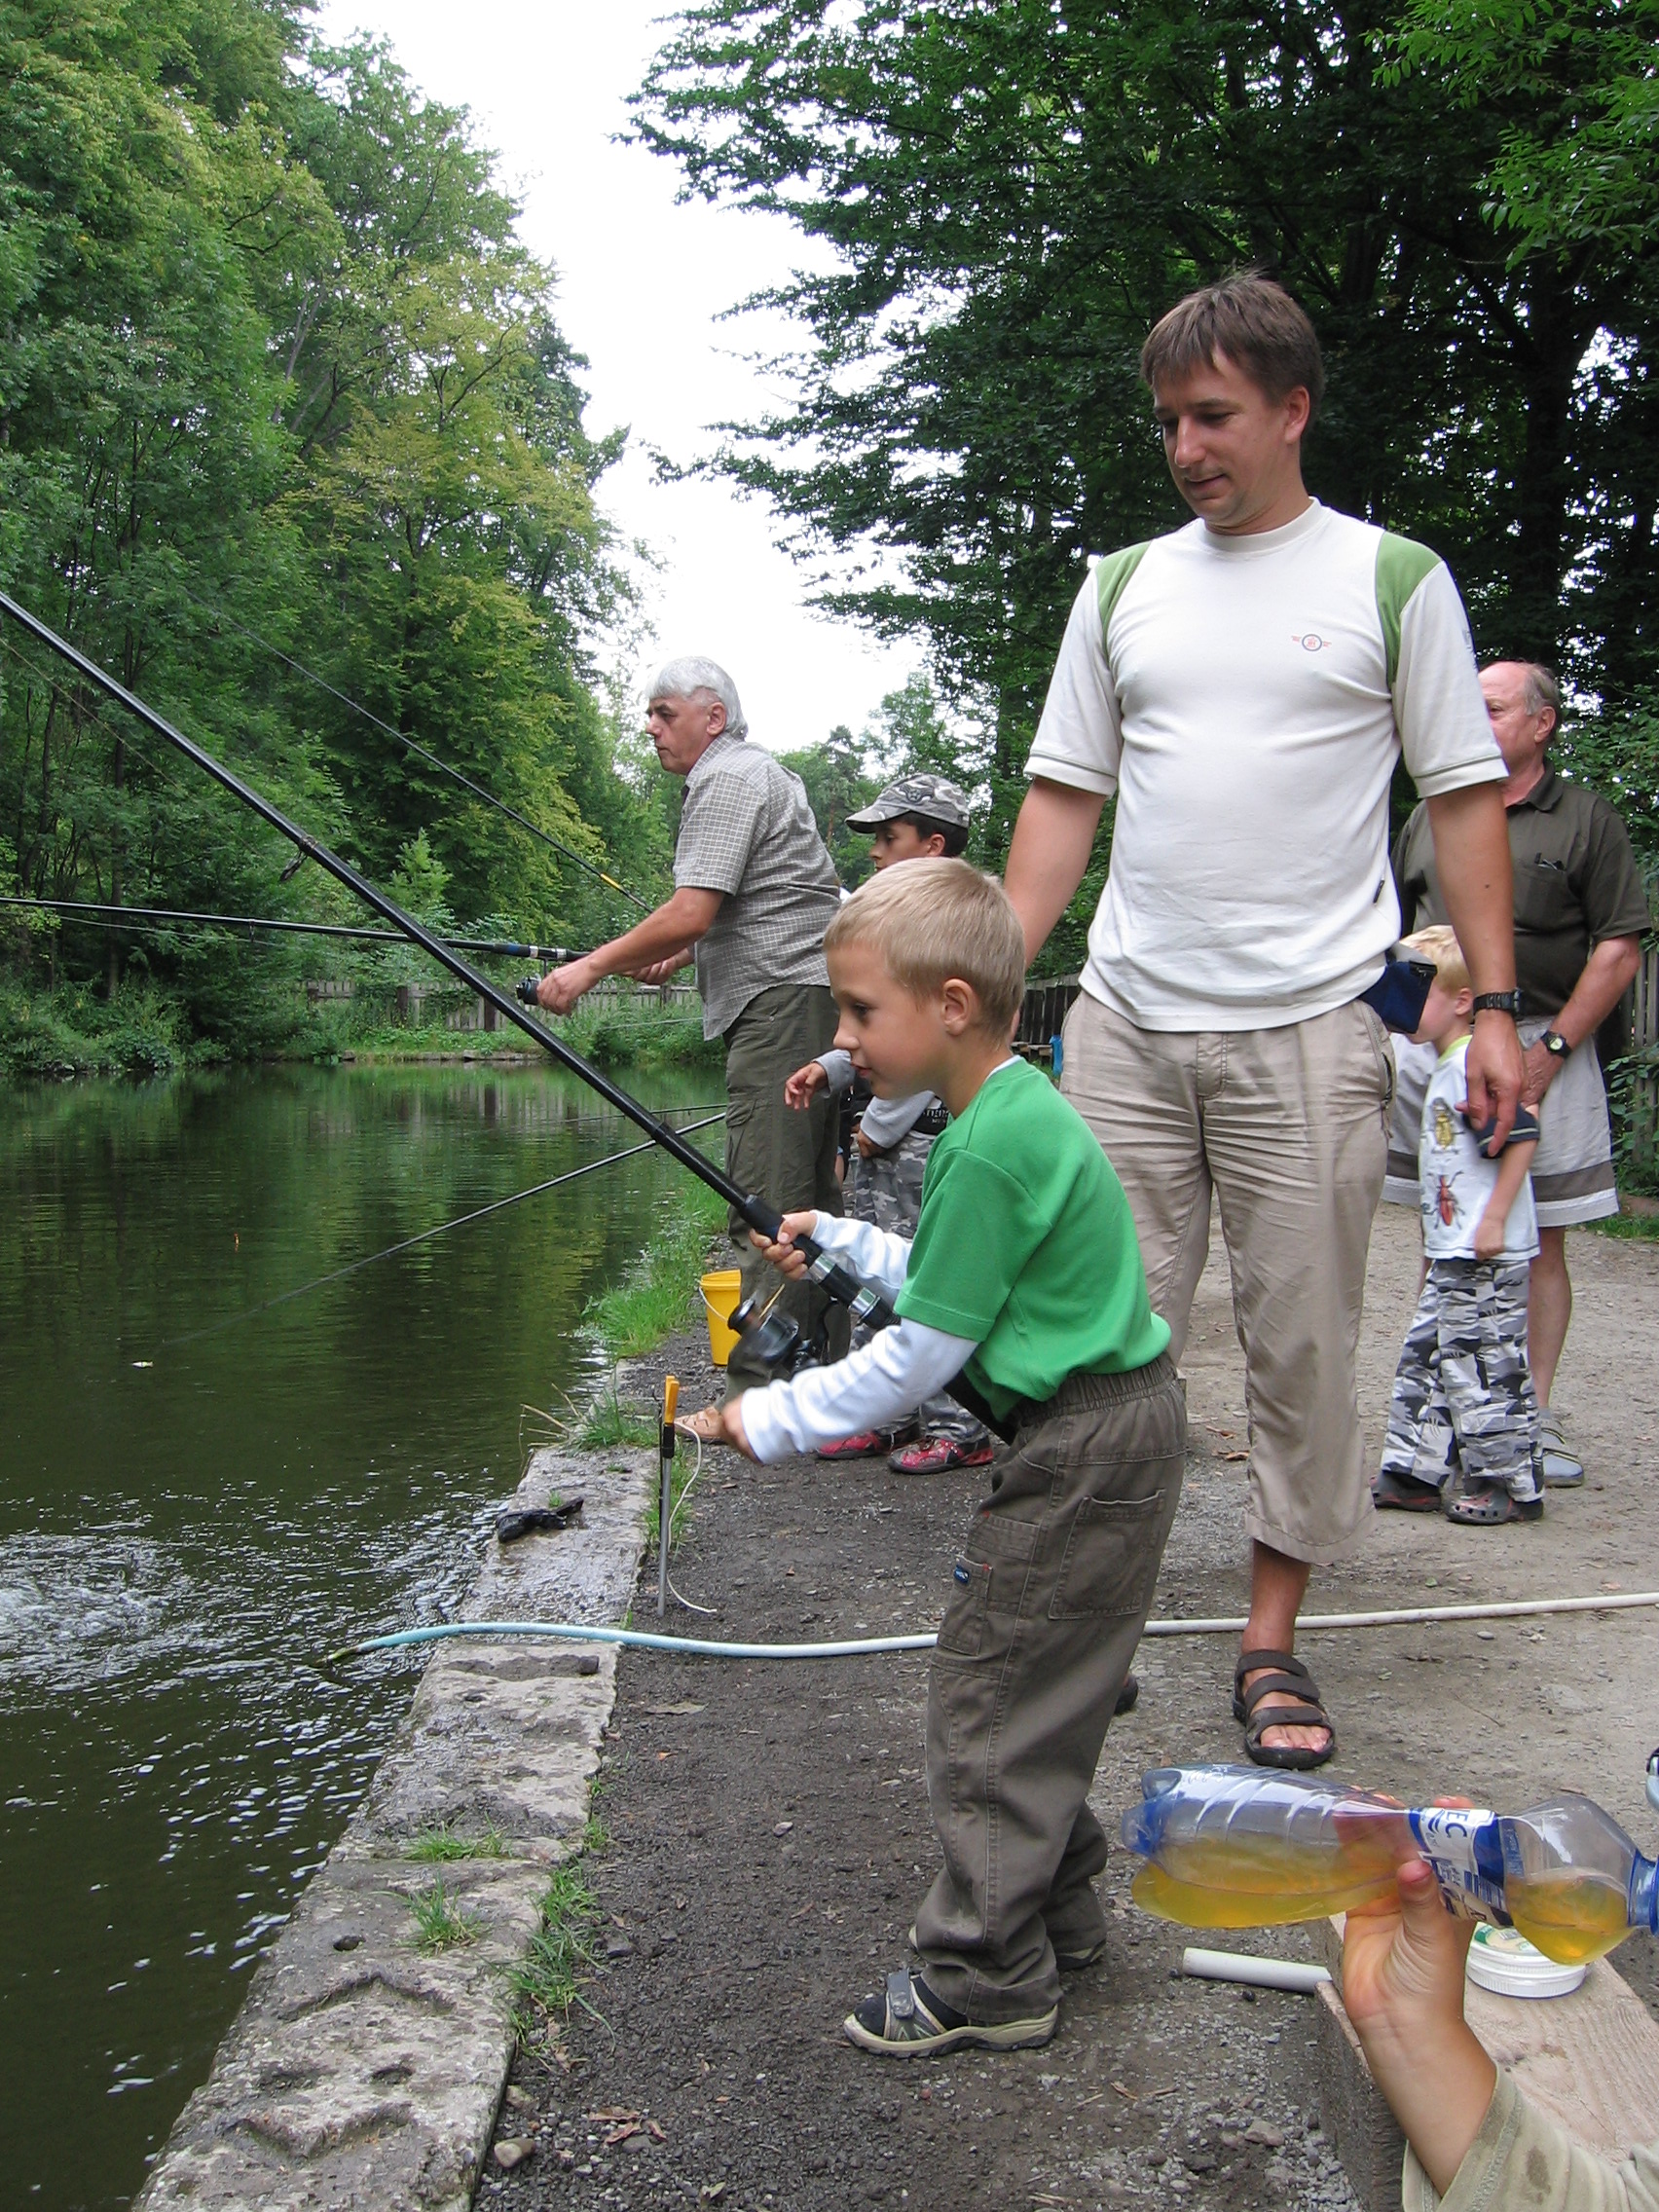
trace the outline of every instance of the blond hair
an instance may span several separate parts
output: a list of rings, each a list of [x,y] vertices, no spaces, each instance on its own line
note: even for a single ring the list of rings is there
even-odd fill
[[[1454,932],[1448,925],[1437,925],[1420,930],[1401,940],[1404,948],[1429,962],[1435,967],[1437,979],[1452,995],[1471,986],[1471,977],[1463,954]]]
[[[1006,1037],[1021,1007],[1026,963],[1023,930],[1000,882],[956,858],[909,862],[878,872],[860,887],[831,920],[825,938],[826,954],[859,942],[878,952],[892,977],[915,999],[925,998],[952,977],[971,984],[980,1004],[980,1027]]]

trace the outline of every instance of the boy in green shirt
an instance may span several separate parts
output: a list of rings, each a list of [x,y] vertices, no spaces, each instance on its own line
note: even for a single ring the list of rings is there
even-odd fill
[[[1163,1321],[1152,1312],[1128,1203],[1094,1136],[1043,1075],[1008,1051],[1024,980],[1023,936],[1000,885],[956,859],[889,869],[862,887],[831,922],[824,943],[841,1017],[836,1040],[880,1097],[933,1089],[953,1117],[930,1154],[914,1243],[863,1223],[809,1212],[790,1215],[766,1256],[788,1275],[804,1270],[793,1239],[807,1235],[897,1304],[898,1323],[843,1361],[730,1399],[697,1417],[697,1432],[768,1461],[897,1418],[962,1374],[1008,1432],[959,1558],[931,1670],[927,1737],[929,1798],[945,1863],[915,1917],[919,1971],[900,1970],[846,2019],[846,2034],[866,2049],[902,2056],[972,2044],[1007,2048],[1045,2044],[1056,2029],[1060,1969],[1087,1965],[1103,1946],[1106,1923],[1091,1884],[1106,1862],[1106,1838],[1086,1802],[1112,1710],[1144,1624],[1180,1489],[1185,1436],[1184,1399]]]

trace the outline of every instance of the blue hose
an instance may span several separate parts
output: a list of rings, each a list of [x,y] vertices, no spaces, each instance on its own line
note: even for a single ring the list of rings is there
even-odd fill
[[[563,1640],[732,1659],[819,1659],[931,1649],[938,1640],[934,1633],[835,1642],[748,1643],[679,1638],[660,1634],[603,1626],[517,1621],[468,1621],[417,1628],[367,1639],[328,1654],[328,1664],[368,1653],[455,1639],[522,1637]]]

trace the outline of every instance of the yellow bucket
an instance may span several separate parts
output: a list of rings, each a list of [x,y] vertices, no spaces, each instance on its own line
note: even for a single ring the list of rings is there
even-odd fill
[[[741,1297],[741,1275],[737,1269],[711,1272],[701,1277],[701,1292],[706,1310],[711,1355],[715,1365],[724,1368],[739,1339],[727,1323]]]

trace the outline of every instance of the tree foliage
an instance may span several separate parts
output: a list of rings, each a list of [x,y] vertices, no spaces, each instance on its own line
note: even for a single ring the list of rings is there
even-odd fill
[[[626,574],[594,493],[619,443],[587,436],[579,370],[552,313],[552,273],[531,256],[462,112],[421,99],[382,48],[324,49],[307,37],[295,0],[20,0],[0,15],[0,575],[13,592],[375,874],[423,855],[456,914],[510,916],[520,929],[571,941],[621,917],[593,878],[459,790],[344,700],[461,769],[573,849],[649,893],[662,878],[666,826],[595,685],[594,639],[627,611]],[[38,895],[273,912],[339,909],[313,868],[280,888],[285,848],[9,632],[0,665],[0,822],[8,887]],[[108,982],[123,960],[154,960],[208,1024],[233,1022],[233,993],[206,985],[212,960],[110,945]],[[64,958],[85,968],[93,939],[70,935]]]
[[[1578,685],[1623,703],[1653,680],[1659,426],[1652,374],[1658,228],[1647,218],[1652,179],[1650,22],[1622,0],[709,0],[683,14],[636,102],[640,137],[679,165],[689,193],[785,214],[816,247],[811,270],[774,295],[802,324],[790,402],[761,422],[732,425],[719,464],[778,502],[800,552],[866,564],[825,594],[885,634],[925,637],[948,693],[984,710],[998,776],[1018,774],[1083,557],[1186,520],[1165,473],[1135,367],[1145,329],[1186,288],[1242,263],[1272,267],[1309,309],[1329,358],[1330,397],[1307,456],[1310,487],[1334,504],[1428,540],[1454,565],[1483,649],[1563,660]]]

